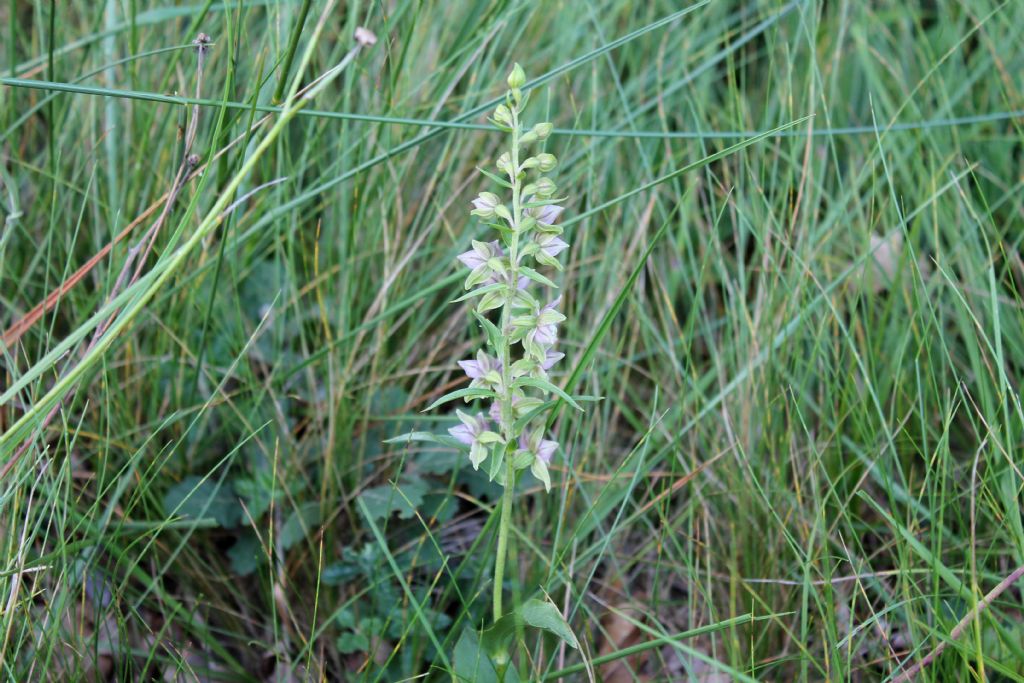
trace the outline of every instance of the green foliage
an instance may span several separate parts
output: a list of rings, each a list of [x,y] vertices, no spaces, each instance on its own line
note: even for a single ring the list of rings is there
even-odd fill
[[[359,495],[374,519],[383,519],[396,512],[400,518],[406,519],[411,518],[423,503],[424,497],[428,490],[427,483],[419,479],[407,477],[400,481],[396,486],[384,485],[367,489]]]
[[[168,516],[180,515],[192,519],[212,518],[222,527],[233,527],[240,521],[241,511],[236,502],[227,490],[216,482],[195,476],[189,476],[169,489],[163,498],[163,507]]]
[[[571,244],[561,271],[530,255],[530,282],[559,284],[563,359],[547,380],[587,411],[556,395],[515,417],[518,431],[540,415],[560,451],[548,472],[553,492],[521,473],[508,536],[507,607],[550,597],[583,647],[527,625],[503,680],[585,680],[589,655],[597,680],[888,680],[947,642],[917,681],[1016,680],[1024,676],[1019,583],[982,602],[1024,559],[1021,380],[1024,354],[1020,155],[1024,4],[997,0],[836,2],[445,2],[339,3],[270,1],[0,2],[0,667],[6,680],[417,680],[500,679],[492,663],[477,667],[490,608],[502,469],[531,464],[499,449],[476,471],[448,433],[462,398],[423,413],[441,395],[467,387],[456,363],[485,344],[495,356],[501,331],[474,308],[494,289],[452,305],[464,280],[455,257],[502,219],[465,216],[479,188],[507,196],[508,180],[492,172],[506,137],[489,122],[512,62],[523,64],[529,115],[555,124],[533,166],[547,175],[551,153],[566,210],[557,234]],[[189,180],[158,226],[192,122],[202,173]],[[316,78],[344,64],[287,122],[273,94]],[[199,83],[193,39],[200,30],[213,37]],[[380,38],[349,58],[360,24]],[[951,631],[981,603],[983,612],[952,641]],[[154,244],[132,285],[136,257],[151,236]],[[30,325],[33,308],[60,293]]]

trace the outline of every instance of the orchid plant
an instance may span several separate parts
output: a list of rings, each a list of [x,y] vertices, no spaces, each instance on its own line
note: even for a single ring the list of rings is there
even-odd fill
[[[469,449],[469,459],[475,470],[484,465],[491,479],[504,486],[494,579],[493,610],[496,623],[502,616],[502,587],[515,482],[519,473],[528,470],[550,492],[549,465],[559,445],[546,434],[548,413],[554,405],[553,396],[569,398],[549,381],[548,371],[565,355],[555,350],[559,324],[566,318],[558,309],[561,298],[537,290],[557,290],[555,283],[539,271],[544,268],[563,269],[557,256],[569,247],[557,222],[563,210],[549,174],[558,165],[555,155],[537,149],[552,133],[552,124],[545,121],[528,127],[521,118],[528,98],[522,89],[526,78],[523,70],[517,63],[507,78],[508,92],[492,114],[491,123],[510,136],[510,144],[496,160],[498,175],[485,170],[480,171],[502,189],[504,197],[485,191],[473,200],[471,213],[497,232],[497,240],[472,242],[472,248],[457,257],[469,271],[465,283],[466,295],[459,300],[475,300],[474,315],[486,331],[489,351],[479,350],[473,358],[458,362],[470,380],[469,387],[454,393],[466,400],[490,400],[490,410],[474,414],[457,410],[460,423],[448,432]]]

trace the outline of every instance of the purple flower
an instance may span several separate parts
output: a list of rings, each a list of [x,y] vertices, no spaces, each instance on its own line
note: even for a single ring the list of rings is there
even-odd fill
[[[550,225],[553,225],[565,208],[557,205],[545,205],[547,206],[539,207],[535,217],[539,223]]]
[[[554,453],[558,446],[557,442],[550,440],[541,440],[538,446],[537,457],[546,464],[550,464]]]
[[[519,437],[519,450],[531,454],[542,461],[546,464],[550,464],[554,453],[558,446],[556,441],[543,439],[543,432],[542,428],[538,428],[528,436],[524,434]]]
[[[570,246],[570,245],[556,235],[546,233],[542,233],[536,238],[536,242],[544,253],[553,258]]]
[[[500,199],[495,194],[488,192],[482,192],[479,196],[473,199],[471,203],[474,207],[476,214],[486,218],[493,217],[495,207],[500,203]]]
[[[479,351],[475,360],[464,360],[457,362],[471,380],[470,387],[492,387],[500,385],[502,365],[499,360],[488,355],[482,351]]]
[[[480,464],[485,460],[488,454],[489,445],[500,441],[500,436],[489,429],[491,423],[482,413],[472,416],[457,409],[456,413],[461,423],[449,429],[449,434],[462,443],[470,446],[469,458],[474,469],[478,469]]]
[[[461,411],[455,411],[462,423],[448,430],[449,434],[460,442],[471,446],[478,443],[478,436],[488,430],[489,424],[488,420],[480,412],[475,416],[471,416]]]
[[[556,205],[550,204],[548,205],[531,207],[525,210],[526,214],[536,219],[538,223],[550,226],[554,224],[564,210],[564,207]],[[536,196],[531,195],[524,198],[525,203],[530,203],[537,200]]]
[[[463,369],[468,377],[472,379],[481,379],[488,373],[493,370],[500,372],[501,368],[501,362],[497,359],[489,356],[481,350],[477,355],[476,360],[457,361]]]
[[[560,303],[561,297],[559,296],[540,310],[537,315],[534,323],[535,327],[527,333],[526,340],[528,344],[537,344],[547,346],[554,344],[557,340],[557,324],[566,318],[554,308]]]
[[[458,255],[458,259],[471,270],[475,270],[486,265],[486,262],[491,258],[497,256],[503,256],[503,252],[497,240],[488,243],[473,241],[473,249]]]
[[[527,339],[534,343],[544,345],[551,345],[557,342],[557,328],[555,324],[548,324],[539,326],[527,334]]]
[[[517,456],[525,455],[532,456],[525,459],[530,462],[529,466],[533,475],[544,484],[546,490],[550,491],[551,485],[550,475],[548,471],[548,465],[551,461],[554,453],[558,446],[557,442],[544,439],[544,429],[542,425],[531,432],[529,436],[523,435],[519,437]]]
[[[546,371],[551,369],[556,363],[565,357],[565,353],[556,352],[548,348],[545,353],[545,358],[541,363],[542,369]]]

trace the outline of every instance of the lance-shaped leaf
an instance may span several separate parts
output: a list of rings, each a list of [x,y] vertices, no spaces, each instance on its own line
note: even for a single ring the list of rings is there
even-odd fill
[[[572,397],[559,387],[546,380],[534,377],[519,377],[513,384],[514,387],[533,387],[556,395],[575,409],[583,412],[582,408]]]

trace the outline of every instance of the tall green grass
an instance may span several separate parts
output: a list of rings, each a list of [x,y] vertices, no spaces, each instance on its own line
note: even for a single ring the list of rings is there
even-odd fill
[[[1024,5],[986,0],[727,2],[340,2],[321,18],[325,2],[10,1],[1,5],[3,75],[0,111],[0,328],[18,332],[0,346],[0,670],[3,680],[451,680],[459,635],[487,621],[499,491],[443,445],[383,443],[411,429],[442,434],[453,418],[420,412],[463,381],[456,365],[481,337],[464,304],[454,256],[481,231],[466,209],[502,140],[483,120],[512,61],[536,75],[532,107],[559,128],[548,144],[575,201],[566,211],[564,365],[555,382],[598,401],[559,413],[552,426],[569,458],[554,465],[555,496],[522,490],[512,530],[508,596],[552,598],[584,645],[584,654],[531,640],[518,664],[523,680],[587,680],[585,657],[602,681],[883,680],[899,677],[945,642],[918,681],[1024,679],[1021,583],[984,597],[1024,563],[1021,375],[1024,370],[1022,113]],[[117,283],[126,259],[157,218],[183,158],[183,133],[194,120],[202,173],[184,184],[136,281]],[[30,327],[26,316],[151,206],[156,208]],[[281,95],[328,72],[335,76],[299,110]],[[194,119],[197,73],[194,37],[213,36]],[[339,69],[361,25],[380,37]]]

